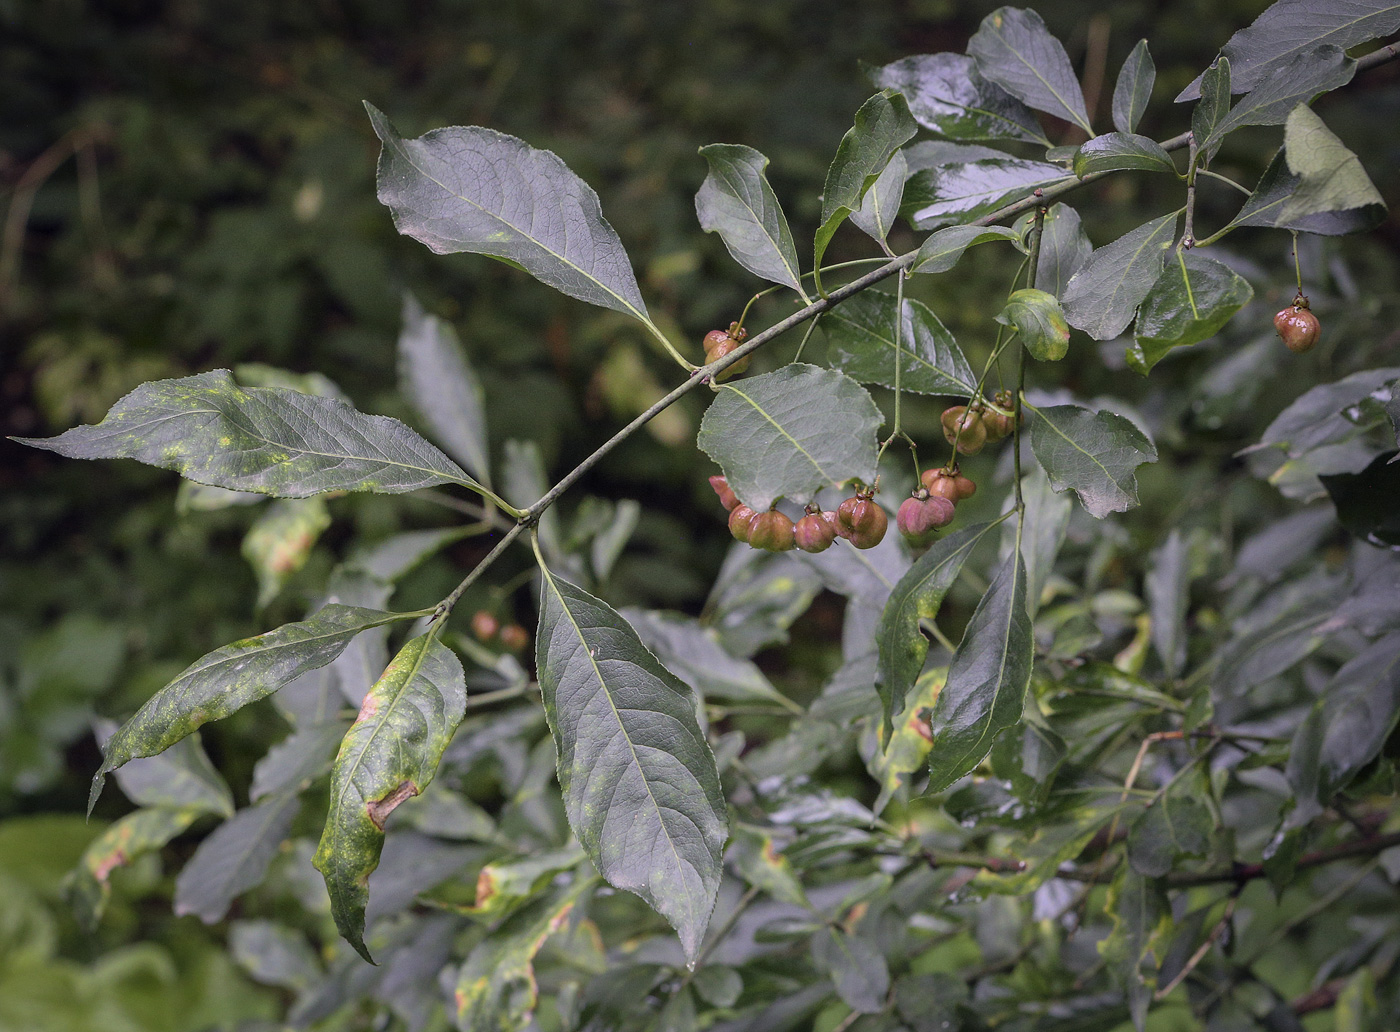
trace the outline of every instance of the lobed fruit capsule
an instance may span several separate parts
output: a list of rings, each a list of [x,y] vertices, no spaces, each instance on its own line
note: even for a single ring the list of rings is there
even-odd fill
[[[706,364],[712,363],[724,357],[740,346],[747,335],[745,330],[736,323],[732,323],[728,331],[718,330],[709,331],[703,341],[706,357]],[[749,366],[750,358],[746,356],[714,376],[715,382],[722,382],[744,371]]]
[[[748,525],[748,540],[751,546],[773,552],[787,551],[795,548],[795,528],[792,520],[780,511],[774,509],[756,515]]]
[[[1278,312],[1274,317],[1274,324],[1285,345],[1294,353],[1304,353],[1314,346],[1319,336],[1320,324],[1315,314],[1310,311],[1308,299],[1300,294],[1295,297],[1292,305]]]
[[[942,421],[945,437],[950,444],[955,444],[958,452],[968,455],[976,454],[984,447],[988,440],[988,433],[980,411],[963,406],[955,406],[943,412]]]
[[[882,507],[873,501],[873,492],[858,492],[856,495],[843,501],[837,509],[837,519],[846,536],[856,548],[866,549],[874,547],[884,538],[888,524],[888,518]]]
[[[739,504],[739,500],[727,483],[727,479],[721,475],[715,475],[708,478],[711,486],[715,491],[726,510],[731,511]]]
[[[750,525],[757,514],[753,509],[741,503],[731,510],[728,524],[731,534],[736,540],[748,542]]]
[[[794,532],[796,547],[806,552],[817,553],[824,551],[831,546],[837,535],[834,513],[822,513],[809,507],[807,514],[797,521]]]

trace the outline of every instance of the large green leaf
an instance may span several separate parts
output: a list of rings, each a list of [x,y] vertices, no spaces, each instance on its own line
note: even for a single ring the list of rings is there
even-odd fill
[[[1221,51],[1235,67],[1234,93],[1249,91],[1300,54],[1321,44],[1331,44],[1344,50],[1371,39],[1390,34],[1400,29],[1400,4],[1393,0],[1280,0],[1272,4],[1249,26],[1234,33]],[[1195,99],[1202,89],[1199,76],[1176,97],[1177,102]]]
[[[759,512],[768,509],[780,496],[806,502],[823,486],[839,486],[854,478],[872,481],[875,474],[875,433],[883,420],[871,397],[855,380],[839,372],[796,362],[774,372],[723,385],[702,420],[697,443],[720,466],[739,499]]]
[[[1347,148],[1309,107],[1300,103],[1288,116],[1285,126],[1285,155],[1289,172],[1301,178],[1299,184],[1284,204],[1279,218],[1289,221],[1316,214],[1384,206],[1384,202],[1356,155]]]
[[[1290,217],[1285,214],[1289,203],[1302,183],[1302,177],[1289,171],[1284,150],[1280,149],[1273,158],[1250,196],[1227,228],[1246,226],[1260,226],[1294,230],[1322,235],[1342,235],[1363,231],[1375,225],[1385,214],[1385,207],[1373,205],[1356,209],[1345,209]]]
[[[679,613],[624,608],[620,613],[638,634],[644,645],[654,653],[668,669],[693,688],[702,698],[746,702],[775,703],[793,709],[798,708],[778,691],[756,665],[747,659],[735,658],[725,651],[715,630],[703,626],[692,617]]]
[[[1171,213],[1145,223],[1109,244],[1094,250],[1066,286],[1062,298],[1067,322],[1098,340],[1107,340],[1117,336],[1132,322],[1135,310],[1159,276],[1167,249],[1171,246],[1178,213]]]
[[[805,297],[800,280],[801,271],[791,231],[778,199],[764,173],[769,160],[758,151],[743,145],[714,144],[701,148],[699,153],[707,160],[709,172],[696,195],[695,206],[701,227],[707,232],[718,232],[733,258],[747,270],[766,280],[791,287]]]
[[[904,184],[908,176],[908,165],[903,151],[896,151],[884,169],[866,192],[859,208],[850,213],[851,222],[878,242],[884,242],[893,228],[901,206]]]
[[[986,80],[977,73],[973,59],[964,55],[945,52],[936,54],[912,56],[872,70],[870,74],[876,87],[896,89],[905,96],[913,117],[926,128],[954,140],[1014,140],[1050,146],[1050,142],[1028,109],[999,86]]]
[[[399,493],[451,482],[474,486],[474,481],[449,458],[395,418],[361,414],[341,401],[276,388],[244,388],[235,383],[228,370],[214,370],[193,376],[145,383],[118,401],[99,424],[76,427],[49,439],[16,438],[21,443],[81,459],[132,458],[150,465],[171,469],[196,482],[236,490],[298,498],[331,491],[367,491]]]
[[[1130,134],[1136,132],[1137,126],[1150,101],[1156,74],[1155,65],[1149,52],[1147,39],[1141,39],[1124,62],[1117,79],[1112,100],[1112,118],[1115,129],[1122,133]]]
[[[174,908],[176,915],[195,914],[207,925],[222,920],[235,898],[261,883],[271,862],[289,833],[301,805],[298,796],[291,792],[268,797],[240,811],[205,838],[177,878]]]
[[[1073,161],[1074,173],[1081,178],[1094,173],[1122,170],[1143,170],[1175,174],[1176,169],[1168,152],[1149,137],[1130,133],[1114,132],[1101,135],[1081,145],[1075,153]]]
[[[909,269],[909,273],[938,273],[954,267],[968,247],[987,242],[1008,240],[1020,246],[1021,234],[1012,228],[995,226],[956,225],[947,227],[932,234],[921,244],[919,251]]]
[[[1270,73],[1269,77],[1238,101],[1197,145],[1206,151],[1231,131],[1243,126],[1282,124],[1298,103],[1306,103],[1319,94],[1347,84],[1355,73],[1355,62],[1334,46],[1324,45],[1299,53],[1288,62]]]
[[[843,302],[825,316],[822,323],[828,339],[828,362],[854,380],[891,387],[896,384],[895,361],[900,365],[900,389],[918,393],[970,396],[975,392],[976,377],[957,343],[932,310],[918,300],[904,299],[902,329],[896,326],[897,298],[891,294],[869,289]]]
[[[829,167],[823,192],[821,221],[814,240],[814,264],[819,269],[827,246],[836,230],[852,211],[859,209],[866,191],[878,178],[895,152],[917,133],[918,127],[902,94],[888,88],[870,98],[856,113],[853,127],[845,134]]]
[[[1076,210],[1063,203],[1056,203],[1047,210],[1042,230],[1040,257],[1034,286],[1062,300],[1065,289],[1073,276],[1092,252],[1092,244],[1083,230],[1080,217]]]
[[[1201,857],[1207,850],[1212,824],[1209,809],[1188,794],[1169,792],[1143,812],[1130,826],[1127,843],[1127,858],[1134,870],[1147,877],[1162,877],[1172,869],[1181,857]]]
[[[1135,343],[1127,348],[1127,363],[1144,376],[1174,348],[1194,344],[1214,336],[1254,295],[1250,284],[1226,265],[1194,252],[1177,251],[1141,303],[1135,331]]]
[[[1093,134],[1082,91],[1063,46],[1047,29],[1041,16],[1033,10],[1003,7],[986,16],[966,48],[982,76],[1033,108],[1073,123]]]
[[[416,614],[393,614],[331,603],[303,622],[288,624],[267,633],[229,644],[199,659],[148,700],[106,743],[103,762],[94,777],[89,802],[89,812],[100,794],[107,773],[133,759],[158,754],[209,721],[222,718],[255,701],[273,693],[303,673],[330,663],[360,631],[410,618]]]
[[[412,140],[404,140],[382,112],[366,103],[371,122],[383,145],[378,167],[378,198],[392,210],[396,228],[439,253],[474,252],[506,260],[569,296],[650,322],[630,262],[617,234],[602,215],[597,194],[550,151],[536,149],[517,138],[483,127],[446,127]]]
[[[717,896],[727,824],[725,805],[714,758],[697,721],[694,694],[647,651],[630,625],[604,603],[542,567],[542,602],[537,638],[537,665],[546,714],[558,749],[558,774],[569,822],[600,874],[613,885],[639,895],[677,929],[688,960],[696,957]]]
[[[1026,689],[1029,685],[1034,655],[1034,640],[1027,606],[1025,569],[1019,549],[1000,562],[991,584],[978,605],[951,662],[946,685],[940,693],[931,718],[930,793],[944,790],[970,771],[987,755],[999,733],[1021,720]]]
[[[475,477],[484,483],[490,483],[489,454],[483,388],[451,323],[425,312],[412,294],[404,293],[403,322],[398,341],[398,372],[401,391],[412,404],[434,438]]]
[[[1131,421],[1108,410],[1094,411],[1075,405],[1061,405],[1035,410],[1029,427],[1032,450],[1058,492],[1073,488],[1087,512],[1098,518],[1126,510],[1137,504],[1135,467],[1157,459],[1156,447]]]
[[[1043,361],[1057,361],[1067,354],[1070,332],[1059,301],[1051,294],[1035,288],[1024,288],[1010,293],[1002,310],[994,319],[999,323],[1014,327],[1026,349],[1037,359]]]
[[[886,725],[903,709],[906,695],[922,672],[928,649],[928,640],[919,628],[920,620],[935,620],[945,595],[956,579],[968,557],[995,524],[981,523],[960,529],[936,542],[905,574],[894,587],[884,607],[876,635],[879,660],[876,686],[883,702]]]
[[[949,223],[967,223],[998,208],[1005,202],[1027,196],[1036,188],[1049,186],[1072,178],[1063,167],[1044,162],[1007,156],[951,163],[915,172],[906,184],[900,213],[918,230],[934,229]]]
[[[466,692],[463,669],[456,656],[430,633],[413,638],[403,646],[365,698],[357,718],[343,740],[332,771],[329,813],[313,863],[324,875],[339,933],[367,960],[371,959],[363,940],[368,877],[378,865],[384,839],[383,824],[396,806],[421,792],[433,779],[442,753],[464,715]]]

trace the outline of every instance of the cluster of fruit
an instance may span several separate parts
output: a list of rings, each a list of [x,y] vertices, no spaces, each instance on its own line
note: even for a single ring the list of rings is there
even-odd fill
[[[960,472],[955,464],[949,467],[926,470],[920,475],[920,484],[911,497],[902,503],[896,517],[897,528],[914,547],[923,547],[931,543],[937,531],[954,521],[956,502],[974,495],[976,484]]]
[[[742,344],[747,335],[747,331],[736,322],[731,322],[728,330],[712,330],[705,335],[703,342],[707,365],[725,357]],[[750,358],[746,356],[717,374],[714,378],[716,382],[721,382],[741,373],[749,366]]]
[[[496,616],[486,610],[479,610],[471,616],[470,625],[473,635],[484,644],[489,643],[494,640],[510,652],[519,653],[528,646],[530,638],[528,631],[516,622],[502,626]]]
[[[798,548],[811,553],[819,553],[830,547],[837,537],[845,538],[856,547],[864,549],[875,547],[885,537],[889,519],[882,507],[873,500],[874,488],[863,488],[841,503],[835,511],[823,511],[815,504],[807,505],[804,516],[794,523],[788,516],[774,508],[761,513],[741,503],[723,476],[717,475],[708,479],[729,513],[729,528],[734,538],[761,549],[777,552]]]
[[[1011,391],[999,391],[993,396],[993,408],[978,399],[969,404],[954,406],[945,410],[941,418],[945,437],[961,454],[970,455],[977,454],[987,443],[996,443],[1012,433],[1016,427],[1013,414],[1014,396]]]

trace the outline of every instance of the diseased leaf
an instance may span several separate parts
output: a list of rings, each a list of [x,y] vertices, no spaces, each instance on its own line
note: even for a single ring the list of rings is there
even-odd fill
[[[810,905],[798,877],[788,859],[774,847],[773,838],[766,830],[737,822],[732,829],[732,835],[726,858],[732,867],[748,884],[765,892],[776,901],[805,907]]]
[[[1048,31],[1041,16],[1033,10],[1002,7],[986,17],[970,41],[967,49],[982,76],[1032,107],[1075,124],[1093,135],[1081,88],[1062,44]]]
[[[883,171],[895,152],[917,133],[917,127],[903,94],[886,89],[867,100],[856,113],[853,126],[845,135],[828,170],[823,193],[821,221],[814,242],[814,264],[819,269],[827,246],[839,225],[854,211],[860,208],[865,193]]]
[[[1289,172],[1301,179],[1290,197],[1285,201],[1279,217],[1290,222],[1307,216],[1338,211],[1384,207],[1384,202],[1355,154],[1345,147],[1318,116],[1304,104],[1299,104],[1286,118],[1284,152]]]
[[[613,609],[543,568],[541,613],[537,637],[537,666],[546,713],[558,750],[558,774],[569,822],[600,874],[613,885],[639,895],[677,929],[688,960],[696,957],[717,896],[727,824],[725,805],[714,758],[696,719],[694,694],[647,651],[634,631]]]
[[[532,963],[548,937],[564,928],[571,914],[584,895],[595,883],[594,879],[576,876],[572,884],[534,903],[517,914],[472,950],[459,972],[454,995],[458,1027],[476,1032],[517,1032],[529,1024],[539,996]]]
[[[1122,133],[1133,134],[1150,100],[1155,80],[1155,65],[1149,52],[1147,39],[1141,39],[1124,62],[1117,79],[1112,100],[1112,118],[1115,129]]]
[[[463,670],[456,656],[430,633],[413,638],[403,646],[365,698],[357,718],[343,740],[332,771],[329,813],[313,863],[324,876],[338,930],[363,958],[372,962],[363,940],[368,877],[378,865],[384,837],[383,826],[390,812],[407,798],[418,794],[432,781],[442,753],[464,715],[466,692]]]
[[[1114,923],[1113,932],[1099,944],[1100,953],[1117,970],[1125,984],[1128,1007],[1136,1032],[1144,1030],[1147,1011],[1152,1001],[1153,986],[1145,981],[1142,971],[1143,960],[1170,926],[1170,906],[1161,887],[1145,878],[1127,864],[1108,890],[1106,910]],[[1159,975],[1158,982],[1169,976]]]
[[[999,324],[1014,326],[1026,348],[1036,359],[1043,361],[1057,361],[1067,354],[1070,332],[1060,304],[1052,294],[1033,288],[1024,288],[1012,292],[1008,297],[1005,306],[995,318]]]
[[[288,624],[256,637],[240,640],[203,656],[148,700],[106,743],[103,763],[95,775],[89,801],[89,812],[100,794],[107,773],[133,759],[158,754],[208,721],[221,718],[256,700],[271,694],[305,672],[330,663],[358,633],[366,629],[410,618],[418,614],[394,614],[331,603],[303,622]]]
[[[838,927],[825,927],[812,938],[812,957],[817,966],[830,974],[838,995],[854,1012],[871,1014],[878,1013],[884,1008],[890,984],[888,965],[879,949],[866,938],[850,934]]]
[[[1354,75],[1356,63],[1337,47],[1325,45],[1297,53],[1287,64],[1278,68],[1233,106],[1227,114],[1217,122],[1206,137],[1197,141],[1202,150],[1208,149],[1230,132],[1243,126],[1282,124],[1298,103],[1306,104],[1318,95],[1346,84]]]
[[[872,811],[877,817],[910,776],[925,766],[931,746],[928,713],[933,707],[946,679],[947,672],[945,668],[927,672],[918,678],[911,692],[905,696],[903,707],[888,724],[881,721],[869,727],[862,741],[862,753],[871,776],[882,788],[872,806]]]
[[[511,861],[489,863],[482,867],[476,883],[476,895],[471,911],[476,916],[497,919],[526,902],[559,875],[576,867],[586,858],[583,850],[574,845],[563,849],[546,851]]]
[[[1017,231],[1008,227],[990,226],[986,227],[964,225],[948,227],[931,234],[922,244],[914,262],[909,269],[909,273],[937,273],[946,271],[954,266],[969,247],[990,241],[1009,240],[1019,245],[1021,238]]]
[[[717,633],[685,614],[624,608],[620,613],[638,634],[644,645],[660,659],[666,668],[685,682],[703,698],[736,701],[776,703],[792,709],[798,708],[778,691],[755,664],[746,659],[734,658],[724,651]]]
[[[1194,344],[1214,336],[1253,296],[1253,289],[1247,281],[1224,264],[1194,252],[1179,251],[1165,263],[1165,268],[1141,303],[1135,330],[1135,342],[1127,348],[1127,363],[1144,376],[1174,348]]]
[[[761,278],[792,288],[805,297],[800,280],[801,272],[791,232],[780,204],[764,173],[769,160],[758,151],[744,145],[712,144],[698,151],[707,160],[709,172],[695,198],[697,216],[704,231],[719,233],[731,255],[741,266]]]
[[[989,213],[1006,203],[1029,195],[1037,187],[1046,187],[1071,179],[1070,173],[1060,166],[1038,161],[1005,156],[962,162],[954,162],[915,172],[906,183],[900,212],[916,230],[929,230],[951,223],[964,224]]]
[[[285,389],[239,387],[227,370],[213,370],[195,376],[145,383],[118,401],[99,424],[73,428],[54,438],[15,440],[74,459],[132,458],[157,467],[175,470],[192,481],[232,489],[298,499],[331,491],[367,491],[400,493],[444,483],[476,484],[455,463],[399,421],[384,416],[364,415],[339,400],[312,396]]]
[[[908,165],[903,151],[896,151],[879,176],[866,192],[859,209],[852,211],[850,218],[855,225],[878,242],[884,242],[893,228],[900,209],[905,181],[908,175]]]
[[[295,499],[276,499],[262,513],[249,530],[242,543],[242,553],[252,566],[258,579],[259,589],[256,604],[259,609],[265,608],[276,596],[287,579],[304,566],[318,538],[332,523],[324,500],[318,497]]]
[[[602,214],[596,193],[551,152],[534,148],[520,139],[482,127],[447,127],[405,141],[381,111],[366,103],[372,126],[383,144],[378,167],[378,198],[392,210],[396,229],[440,254],[468,252],[490,255],[518,266],[566,295],[650,322],[622,242]]]
[[[1384,217],[1385,208],[1376,206],[1287,217],[1283,213],[1302,182],[1302,177],[1289,172],[1284,150],[1280,149],[1273,158],[1250,196],[1227,228],[1231,229],[1243,226],[1265,226],[1331,236],[1361,232],[1374,226]]]
[[[947,52],[909,57],[870,71],[870,76],[876,87],[896,89],[906,97],[912,116],[924,127],[954,140],[1015,140],[1049,146],[1050,142],[1028,109],[1000,87],[978,75],[972,57]]]
[[[1235,67],[1234,93],[1242,93],[1250,90],[1301,53],[1322,44],[1329,44],[1345,50],[1363,42],[1400,30],[1400,3],[1391,0],[1276,0],[1249,26],[1234,33],[1221,51]],[[1176,97],[1178,102],[1195,99],[1202,89],[1199,76]]]
[[[189,827],[205,812],[197,807],[177,808],[156,807],[137,810],[109,826],[89,844],[77,866],[66,881],[65,892],[73,906],[80,925],[89,932],[94,931],[102,916],[110,896],[110,880],[112,872],[146,853],[160,848]]]
[[[936,542],[898,581],[884,606],[876,634],[879,659],[876,685],[884,705],[884,724],[887,729],[895,715],[905,708],[905,697],[918,678],[927,656],[928,640],[919,628],[920,620],[935,620],[945,595],[956,579],[968,557],[995,524],[981,523],[959,529]]]
[[[177,878],[174,911],[179,916],[194,914],[208,925],[223,919],[234,899],[261,883],[280,845],[287,837],[301,804],[295,792],[273,796],[240,811],[205,838]]]
[[[1100,520],[1112,512],[1123,512],[1138,503],[1134,470],[1142,463],[1156,461],[1157,453],[1154,445],[1131,421],[1108,410],[1094,411],[1075,405],[1061,405],[1035,410],[1028,424],[1032,449],[1057,491],[1073,489],[1088,512]]]
[[[828,341],[828,363],[856,381],[894,387],[896,358],[901,363],[900,388],[916,393],[970,396],[975,392],[976,377],[956,341],[930,308],[915,300],[906,298],[896,354],[896,296],[868,289],[831,310],[822,321]]]
[[[1075,174],[1081,178],[1094,173],[1121,170],[1143,170],[1176,174],[1176,169],[1169,153],[1149,137],[1123,132],[1114,132],[1098,136],[1081,145],[1074,154],[1073,167]]]
[[[1061,299],[1070,280],[1093,251],[1092,245],[1082,228],[1080,216],[1074,209],[1063,203],[1056,203],[1047,210],[1042,229],[1040,258],[1034,287]]]
[[[949,667],[947,682],[939,696],[931,719],[930,792],[943,791],[974,768],[988,754],[998,734],[1020,721],[1032,669],[1034,642],[1027,606],[1025,568],[1019,550],[1000,562],[991,584],[976,608]]]
[[[1134,870],[1147,877],[1162,877],[1172,870],[1181,857],[1201,857],[1207,850],[1211,828],[1211,816],[1205,805],[1182,793],[1168,793],[1146,809],[1133,823],[1129,830],[1127,845],[1127,857]]]
[[[403,323],[398,340],[398,372],[400,389],[423,420],[432,436],[442,444],[446,451],[483,484],[490,484],[489,454],[483,389],[452,324],[426,312],[411,294],[404,293]]]
[[[883,420],[870,395],[853,379],[839,372],[796,362],[773,372],[723,385],[703,418],[696,444],[718,463],[739,499],[757,511],[765,511],[780,497],[806,502],[823,486],[839,486],[854,478],[872,481],[875,473],[875,433]]]
[[[122,793],[140,807],[188,808],[226,818],[234,814],[234,804],[232,794],[225,780],[213,766],[196,732],[156,754],[133,760],[115,772]],[[107,746],[118,727],[113,721],[99,720],[94,725],[99,746]]]
[[[1109,244],[1094,250],[1071,279],[1061,296],[1067,322],[1098,340],[1107,340],[1117,336],[1131,323],[1137,306],[1148,293],[1161,272],[1166,251],[1171,245],[1178,213],[1171,213],[1144,224]]]

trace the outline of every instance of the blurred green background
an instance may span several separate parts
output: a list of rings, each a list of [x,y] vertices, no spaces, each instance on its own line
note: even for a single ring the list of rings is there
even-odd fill
[[[962,47],[993,4],[916,0],[705,0],[199,2],[195,0],[0,0],[0,430],[43,437],[101,417],[114,400],[143,381],[250,362],[331,376],[362,410],[409,417],[394,388],[394,346],[405,289],[456,326],[485,383],[491,440],[535,439],[556,478],[676,381],[676,371],[632,324],[556,294],[506,266],[471,256],[438,257],[396,233],[373,193],[377,144],[360,103],[371,100],[409,137],[451,123],[487,125],[555,151],[593,187],[630,252],[653,316],[697,360],[704,331],[729,324],[759,285],[696,225],[692,196],[706,172],[696,148],[716,141],[759,148],[808,260],[826,164],[870,87],[859,65]],[[93,714],[123,717],[197,655],[300,614],[353,541],[443,521],[424,503],[373,496],[332,501],[333,523],[300,573],[259,613],[255,575],[238,552],[252,509],[176,512],[176,476],[129,462],[77,463],[3,442],[0,455],[0,1029],[191,1028],[276,1013],[278,998],[234,973],[214,929],[170,915],[167,870],[154,857],[126,872],[98,936],[80,935],[59,898],[59,879],[97,829],[127,805],[110,791],[89,826],[80,814],[98,754],[89,732]],[[1371,238],[1306,252],[1319,269],[1345,246],[1356,303],[1333,281],[1338,321],[1365,321],[1363,353],[1251,375],[1259,419],[1193,423],[1201,365],[1174,361],[1147,388],[1131,374],[1106,368],[1090,341],[1054,375],[1086,397],[1108,386],[1173,424],[1160,466],[1143,471],[1145,505],[1132,524],[1147,535],[1177,518],[1259,424],[1316,377],[1348,371],[1383,349],[1394,315],[1395,215]],[[640,499],[646,513],[613,582],[613,602],[698,610],[728,543],[693,436],[705,399],[694,395],[611,455],[582,485],[590,494]],[[1162,138],[1185,129],[1190,113],[1169,100],[1264,3],[1190,0],[1170,4],[1059,2],[1039,6],[1104,113],[1120,61],[1146,35],[1159,70],[1155,98],[1142,131]],[[1392,65],[1319,106],[1396,208],[1399,143],[1400,92]],[[988,316],[1014,271],[1003,255],[974,251],[955,274],[917,287],[974,357],[989,345]],[[1096,244],[1178,203],[1175,185],[1124,175],[1075,196]],[[205,730],[206,747],[239,796],[278,719],[264,706]],[[1257,327],[1293,287],[1285,234],[1240,240],[1258,270]],[[820,605],[787,648],[761,657],[774,672],[826,669],[832,652]],[[430,604],[487,547],[467,541],[410,582],[397,604]],[[1278,145],[1278,130],[1259,130],[1228,149],[1217,166],[1250,183]],[[869,256],[871,242],[844,229],[826,260]],[[1202,194],[1201,221],[1227,218],[1236,200],[1225,190]],[[938,407],[914,406],[914,429],[931,438]],[[787,314],[787,301],[759,305],[751,328]],[[1262,513],[1282,506],[1262,485],[1247,497]],[[759,366],[789,359],[796,341],[778,344]],[[194,848],[188,835],[167,854],[178,861]]]

